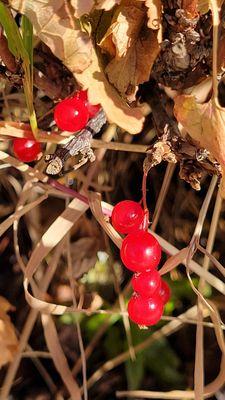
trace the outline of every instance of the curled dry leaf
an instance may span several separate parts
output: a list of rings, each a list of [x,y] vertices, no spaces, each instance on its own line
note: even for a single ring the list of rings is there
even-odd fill
[[[88,93],[89,101],[94,104],[100,103],[102,106],[106,114],[109,121],[116,124],[130,133],[135,134],[140,132],[143,126],[144,118],[140,108],[130,108],[121,98],[115,88],[113,88],[110,84],[101,68],[99,60],[95,51],[93,49],[92,54],[92,61],[88,68],[81,73],[75,75],[79,83],[86,89],[88,89]]]
[[[188,133],[198,144],[202,148],[206,148],[217,161],[221,165],[223,177],[222,176],[221,193],[224,198],[225,196],[225,120],[225,109],[217,106],[213,100],[203,104],[198,104],[196,101],[194,96],[180,95],[175,98],[175,105],[174,112],[177,119],[183,126]]]
[[[7,316],[7,311],[14,310],[14,308],[5,298],[0,296],[0,368],[13,360],[15,354],[17,350],[18,342],[13,324],[12,324],[8,315]]]
[[[54,55],[60,59],[72,72],[81,72],[90,64],[92,47],[91,41],[88,35],[80,30],[75,24],[73,16],[70,12],[70,8],[66,6],[66,2],[63,0],[43,0],[39,1],[35,0],[31,1],[27,0],[10,0],[9,2],[12,7],[19,12],[26,15],[29,18],[33,25],[35,33],[52,51]]]
[[[121,94],[131,100],[135,100],[135,93],[139,84],[148,81],[152,66],[160,50],[156,32],[150,29],[145,25],[146,9],[143,2],[132,0],[126,0],[120,7],[116,9],[112,24],[101,41],[99,46],[113,58],[106,67],[106,72],[109,80]]]

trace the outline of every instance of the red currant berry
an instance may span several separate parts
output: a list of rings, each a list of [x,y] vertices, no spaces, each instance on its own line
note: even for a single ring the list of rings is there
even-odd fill
[[[163,311],[163,303],[161,298],[159,295],[155,295],[150,298],[144,298],[138,294],[134,293],[131,298],[128,304],[128,314],[130,319],[137,324],[141,326],[148,326],[156,324],[160,319],[162,315]]]
[[[100,110],[101,107],[100,104],[94,105],[92,104],[88,101],[87,90],[80,90],[82,91],[77,91],[75,96],[80,99],[83,100],[88,110],[89,114],[89,118],[90,118],[94,117],[96,113]]]
[[[136,292],[142,296],[143,297],[148,298],[157,293],[158,294],[160,290],[161,286],[161,277],[158,271],[156,270],[151,270],[153,271],[148,271],[139,273],[135,273],[132,278],[131,283],[134,290]]]
[[[170,287],[168,285],[165,281],[161,279],[161,287],[159,293],[162,299],[164,305],[169,301],[171,293]]]
[[[124,200],[115,205],[112,212],[112,224],[113,226],[119,233],[126,234],[138,229],[142,222],[144,217],[144,211],[139,203],[129,200]]]
[[[153,235],[148,232],[140,230],[129,234],[126,237],[123,241],[120,253],[122,261],[127,268],[133,271],[138,272],[143,272],[149,270],[156,269],[160,261],[161,255],[161,247],[160,245]]]
[[[24,138],[17,138],[13,140],[13,151],[15,155],[20,161],[25,162],[31,162],[36,160],[38,156],[41,152],[41,147],[40,143],[35,140],[28,139]]]
[[[86,106],[85,105],[84,101],[78,98],[74,97],[74,98],[65,99],[56,105],[54,112],[54,119],[56,124],[61,130],[65,130],[71,132],[76,132],[84,128],[89,118],[89,114]]]

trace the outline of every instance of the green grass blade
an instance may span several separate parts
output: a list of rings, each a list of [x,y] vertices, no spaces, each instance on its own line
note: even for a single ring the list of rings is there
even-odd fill
[[[7,37],[9,48],[13,55],[18,59],[20,58],[24,60],[24,59],[28,58],[28,55],[24,47],[21,35],[18,27],[8,8],[1,2],[0,3],[0,22],[4,29]]]
[[[36,138],[38,130],[35,110],[33,104],[33,28],[30,22],[27,17],[23,16],[22,19],[22,23],[21,27],[22,35],[12,15],[7,7],[0,1],[0,23],[4,28],[8,43],[9,48],[12,53],[18,60],[22,60],[22,64],[24,72],[23,83],[26,100],[29,116],[31,128],[34,135]]]
[[[22,17],[21,25],[22,33],[22,37],[23,43],[29,57],[31,69],[33,66],[33,27],[31,23],[28,18],[24,15]]]

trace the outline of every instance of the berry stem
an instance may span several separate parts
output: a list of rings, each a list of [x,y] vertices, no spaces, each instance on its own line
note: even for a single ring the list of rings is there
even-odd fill
[[[148,230],[149,222],[149,213],[147,203],[147,193],[146,189],[147,183],[147,177],[148,173],[144,170],[142,181],[142,200],[144,211],[145,216],[144,217],[143,226],[143,230]]]

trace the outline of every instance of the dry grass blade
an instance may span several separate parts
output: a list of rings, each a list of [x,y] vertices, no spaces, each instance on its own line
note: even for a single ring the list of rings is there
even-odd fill
[[[16,211],[16,212],[12,214],[4,221],[0,224],[0,236],[17,220],[20,218],[32,209],[41,203],[49,197],[47,196],[49,195],[45,194],[41,196],[36,200],[22,207],[19,207]]]
[[[187,391],[175,390],[167,392],[160,392],[148,391],[140,390],[136,390],[134,391],[120,391],[116,392],[116,396],[119,398],[123,398],[124,397],[128,398],[145,399],[169,399],[173,400],[190,399],[195,399],[193,391]]]
[[[89,200],[89,204],[92,212],[95,217],[104,230],[111,239],[116,245],[119,249],[121,247],[122,243],[122,238],[112,226],[109,222],[107,222],[104,216],[101,205],[101,198],[100,194],[92,192],[89,192],[89,197],[88,195]]]
[[[191,260],[189,264],[189,266],[190,270],[194,272],[201,277],[205,277],[204,278],[210,285],[216,289],[225,296],[225,284],[219,279],[208,271],[204,270],[199,264],[192,260]],[[152,234],[157,238],[157,239],[162,247],[162,248],[166,253],[174,256],[175,255],[180,251],[174,246],[160,236],[155,233]],[[186,265],[186,260],[185,260],[181,263],[185,265]]]
[[[82,214],[88,209],[88,205],[84,203],[77,199],[73,199],[65,210],[54,222],[48,229],[42,237],[41,241],[37,245],[33,252],[27,265],[26,276],[29,280],[33,275],[37,269],[40,263],[55,246],[62,240]]]
[[[160,329],[156,331],[149,337],[144,341],[134,347],[135,353],[142,351],[149,346],[155,341],[165,336],[168,336],[179,330],[185,321],[186,318],[192,318],[196,315],[197,309],[196,305],[179,316],[181,318],[178,320],[174,320],[168,323]],[[100,380],[103,375],[107,372],[111,370],[127,360],[129,357],[129,351],[126,351],[112,359],[106,362],[89,378],[88,383],[88,388],[92,387],[96,382]]]
[[[13,361],[10,365],[8,369],[1,389],[1,393],[2,399],[7,399],[10,392],[11,386],[13,385],[13,381],[16,375],[22,356],[22,354],[26,346],[28,341],[34,325],[38,316],[38,311],[33,309],[29,313],[23,328],[20,338],[18,349]],[[49,266],[49,272],[45,275],[40,283],[40,286],[42,290],[42,293],[46,292],[56,269],[58,264],[58,262],[64,248],[64,244],[62,241],[57,247],[54,253]]]
[[[88,400],[87,379],[86,359],[85,357],[84,346],[83,342],[81,329],[80,324],[78,319],[76,317],[76,322],[77,334],[78,338],[81,357],[82,365],[83,382],[84,392],[84,400]],[[68,275],[70,283],[70,285],[72,293],[73,307],[77,309],[77,302],[75,293],[76,289],[75,286],[75,282],[73,274],[73,265],[71,253],[70,237],[70,233],[68,233],[67,238],[67,253],[68,271]]]
[[[157,201],[153,217],[153,221],[151,226],[151,230],[154,231],[156,230],[156,226],[157,226],[161,211],[168,191],[173,174],[175,170],[175,164],[171,163],[168,163],[162,185],[160,191]]]
[[[81,400],[81,394],[78,386],[76,382],[73,377],[68,365],[67,361],[59,341],[56,328],[52,318],[50,315],[42,314],[41,316],[44,333],[47,345],[50,352],[56,368],[60,375],[63,381],[66,386],[68,391],[74,400]]]
[[[225,269],[222,265],[216,258],[200,245],[198,245],[198,248],[201,252],[207,256],[207,257],[214,265],[220,272],[224,277],[225,275]]]

